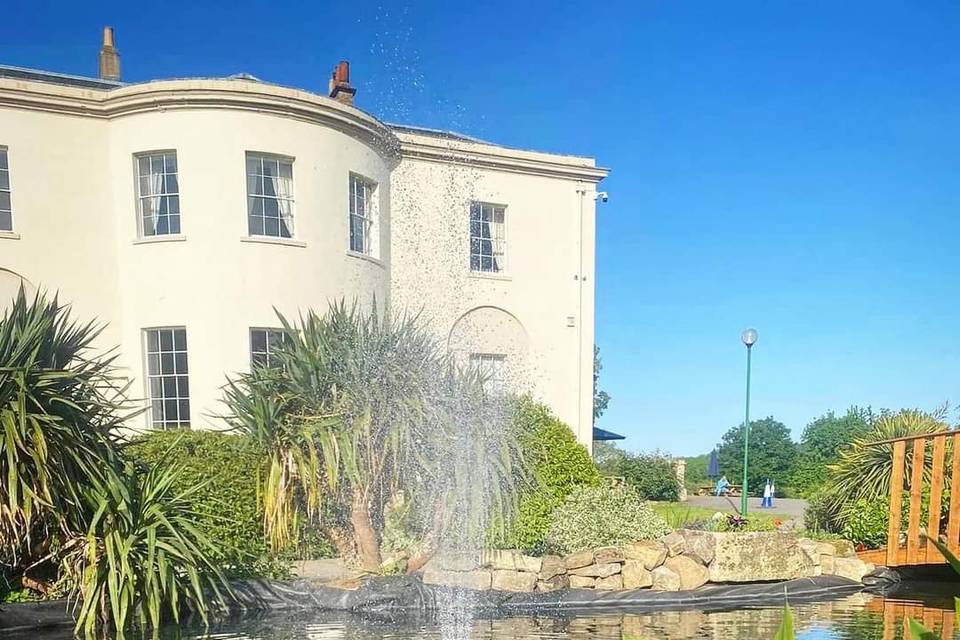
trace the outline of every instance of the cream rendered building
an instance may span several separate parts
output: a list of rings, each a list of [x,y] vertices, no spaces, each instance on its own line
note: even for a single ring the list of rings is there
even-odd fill
[[[607,174],[592,159],[511,149],[448,133],[384,123],[355,107],[346,64],[337,66],[329,97],[269,84],[247,77],[119,83],[119,61],[107,31],[98,79],[0,66],[0,300],[10,300],[17,289],[57,291],[79,319],[97,319],[107,325],[98,340],[101,348],[119,347],[120,372],[132,381],[131,394],[149,406],[134,428],[222,428],[220,400],[225,379],[266,358],[278,338],[275,308],[288,316],[342,298],[368,303],[374,296],[395,311],[422,311],[459,359],[487,371],[492,384],[524,385],[571,426],[584,445],[592,443],[592,372],[594,333],[594,232],[596,185]]]

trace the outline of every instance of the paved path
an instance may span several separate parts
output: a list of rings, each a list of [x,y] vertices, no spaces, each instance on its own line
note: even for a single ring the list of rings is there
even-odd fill
[[[748,507],[750,512],[771,514],[793,518],[802,518],[808,504],[806,500],[778,498],[774,502],[774,509],[760,509],[760,498],[749,498]],[[709,496],[690,496],[686,504],[730,513],[739,511],[740,503],[740,497],[732,498]]]

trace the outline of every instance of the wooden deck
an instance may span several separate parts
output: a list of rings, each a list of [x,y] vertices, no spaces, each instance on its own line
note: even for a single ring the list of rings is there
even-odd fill
[[[960,477],[960,432],[948,432],[901,438],[873,443],[890,449],[893,463],[890,484],[890,514],[886,549],[859,553],[864,560],[892,567],[929,564],[942,564],[947,561],[934,546],[926,544],[926,538],[941,538],[954,553],[960,553],[960,481],[956,491],[952,490],[953,481]],[[924,490],[929,488],[929,507],[926,522],[920,522]],[[909,510],[905,529],[902,520],[904,490],[909,490]],[[941,517],[941,513],[945,491],[949,494],[949,511],[945,525]],[[944,472],[947,448],[953,451],[950,477]]]

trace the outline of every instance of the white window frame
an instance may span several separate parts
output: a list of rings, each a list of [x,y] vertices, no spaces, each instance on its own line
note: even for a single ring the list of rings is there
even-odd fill
[[[507,205],[481,201],[471,201],[469,209],[469,263],[471,273],[501,275],[506,273],[508,268]],[[484,237],[482,229],[484,213],[488,208],[490,212],[489,229],[490,237]],[[497,212],[501,214],[503,219],[502,223],[497,223],[495,219]],[[489,259],[489,268],[484,267],[484,259]],[[475,221],[474,216],[475,210],[479,215],[479,219]],[[490,248],[489,253],[484,250],[487,242]],[[474,224],[482,225],[475,229]],[[478,228],[481,235],[475,234]]]
[[[350,173],[348,184],[348,248],[350,252],[378,258],[379,254],[378,195],[378,183],[357,173]],[[354,220],[359,221],[363,236],[359,248],[354,243]],[[362,199],[358,197],[357,186],[363,186],[363,195]],[[358,211],[359,202],[363,202],[363,211]]]
[[[256,151],[246,151],[244,158],[244,169],[247,200],[246,215],[248,236],[254,238],[267,238],[283,240],[290,240],[296,238],[295,175],[295,158],[278,154]],[[278,178],[282,172],[281,166],[289,166],[289,188],[286,194],[276,194],[276,186],[271,186],[274,194],[267,194],[265,178],[268,177],[262,165],[265,161],[276,163]],[[266,215],[267,202],[276,202],[278,218]],[[259,161],[260,173],[250,174],[250,164],[252,160]],[[267,232],[268,220],[277,220],[277,233]],[[260,194],[250,190],[259,178],[260,184]],[[256,217],[260,219],[261,227],[258,232],[255,222]],[[260,205],[260,214],[256,212],[258,201]],[[282,233],[286,226],[288,234]],[[284,209],[289,211],[284,216]]]
[[[5,189],[0,182],[0,193],[6,193],[9,201],[9,209],[0,209],[0,213],[7,213],[9,217],[9,228],[0,227],[0,233],[13,234],[15,228],[13,216],[12,191],[12,182],[10,176],[10,167],[9,148],[0,144],[0,155],[2,155],[4,161],[0,168],[0,173],[6,174],[6,185]]]
[[[183,428],[190,428],[192,411],[189,387],[189,346],[186,327],[182,326],[164,326],[143,328],[142,333],[144,352],[144,377],[146,385],[145,390],[149,405],[148,416],[148,423],[151,428],[165,430]],[[166,404],[169,400],[175,402],[177,410],[176,419],[172,420],[167,419]],[[160,332],[171,331],[171,350],[164,350]],[[175,395],[168,396],[163,387],[171,377]],[[178,348],[176,331],[183,331],[183,341],[182,348]],[[157,347],[155,351],[151,346],[151,337],[152,333],[157,333]],[[171,355],[171,370],[164,366],[164,355]],[[160,402],[163,415],[158,417],[155,411],[155,402]],[[181,419],[182,402],[186,402],[186,420]],[[185,389],[185,395],[181,394],[181,378]],[[157,363],[155,372],[151,366],[153,360]],[[177,355],[182,355],[182,366],[178,361]],[[159,396],[153,392],[159,388]]]
[[[483,384],[484,390],[490,394],[504,394],[507,384],[507,355],[501,353],[481,352],[469,353],[469,363],[471,368],[479,373],[484,377]]]
[[[176,150],[167,149],[139,152],[134,155],[134,166],[137,218],[137,238],[145,239],[169,236],[180,236],[183,232],[180,198],[179,160]],[[144,194],[144,180],[150,181],[154,179],[153,160],[158,158],[163,168],[160,174],[162,181],[161,192]],[[145,224],[145,204],[152,199],[157,199],[154,210],[151,216],[154,220],[152,233],[148,233]],[[167,231],[159,231],[160,207],[161,199],[166,199],[167,213],[163,216],[167,218]],[[150,166],[147,175],[141,173],[141,160],[146,160]],[[176,213],[170,213],[170,198],[176,202]],[[173,172],[168,171],[167,158],[173,158]],[[175,190],[170,190],[169,179],[171,175],[176,186]],[[175,217],[176,230],[173,230],[172,222]]]
[[[249,332],[249,343],[250,361],[251,371],[257,364],[257,356],[262,354],[263,358],[262,366],[271,367],[271,356],[277,343],[271,341],[271,335],[278,336],[279,344],[281,344],[288,339],[286,331],[282,328],[272,327],[250,327]],[[254,351],[254,332],[265,332],[265,351]]]

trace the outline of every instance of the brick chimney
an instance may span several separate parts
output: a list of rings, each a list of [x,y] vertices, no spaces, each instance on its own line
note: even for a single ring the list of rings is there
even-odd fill
[[[116,81],[120,81],[120,57],[118,52],[114,46],[114,36],[112,27],[106,26],[103,30],[103,41],[99,56],[99,78],[105,80]]]
[[[353,106],[356,89],[349,82],[349,62],[345,61],[340,61],[333,71],[329,84],[329,97],[349,106]]]

